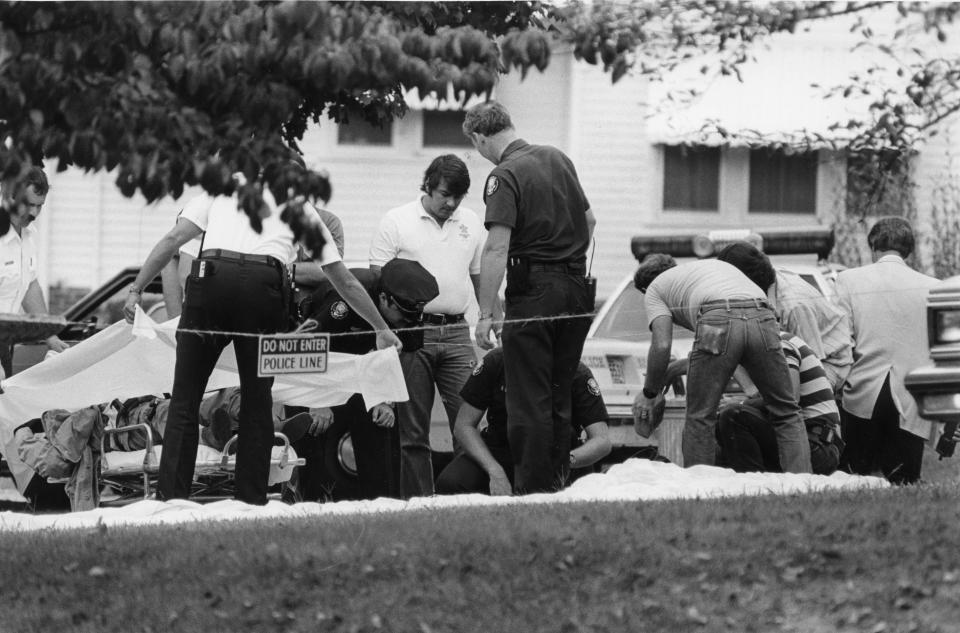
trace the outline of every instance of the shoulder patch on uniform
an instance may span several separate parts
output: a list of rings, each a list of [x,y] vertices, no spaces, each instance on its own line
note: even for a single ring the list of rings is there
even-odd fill
[[[344,319],[347,315],[350,309],[344,300],[338,300],[331,305],[330,312],[331,317],[338,320]]]
[[[496,192],[499,186],[499,180],[497,176],[493,175],[488,177],[485,189],[487,197]]]
[[[474,368],[471,373],[473,376],[477,376],[482,372],[483,368],[483,364],[482,362],[478,362]]]
[[[590,393],[594,396],[599,397],[601,393],[599,386],[595,378],[590,377],[587,382],[587,388]]]

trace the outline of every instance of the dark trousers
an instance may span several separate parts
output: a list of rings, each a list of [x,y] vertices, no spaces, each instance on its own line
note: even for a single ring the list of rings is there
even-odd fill
[[[721,409],[718,418],[716,437],[720,450],[719,465],[740,472],[782,472],[776,435],[769,414],[760,402],[754,401],[746,405],[729,405]],[[811,468],[814,474],[829,475],[838,469],[840,450],[835,443],[825,443],[818,438],[809,438]]]
[[[5,377],[9,377],[13,374],[12,363],[14,348],[14,343],[11,339],[0,338],[0,367],[2,367]]]
[[[207,260],[203,277],[188,276],[183,310],[177,334],[177,352],[173,387],[159,470],[158,494],[161,499],[188,498],[191,489],[199,436],[199,407],[211,373],[224,347],[233,341],[239,375],[241,399],[239,418],[235,498],[246,503],[262,505],[266,503],[271,448],[273,441],[271,377],[257,377],[258,339],[254,336],[234,336],[233,332],[263,334],[280,332],[286,323],[286,307],[282,298],[284,274],[281,266],[254,262],[243,263],[220,259]],[[188,330],[224,332],[224,334],[195,333]]]
[[[306,459],[306,465],[300,468],[298,485],[304,501],[318,501],[330,496],[337,500],[348,499],[372,499],[380,497],[400,498],[400,445],[397,425],[388,429],[375,425],[361,395],[356,393],[347,403],[332,408],[334,423],[327,432],[317,437],[307,435],[293,445],[298,455]],[[345,432],[349,432],[351,438],[357,471],[357,485],[345,485],[344,479],[339,481],[333,475],[338,457],[338,445]]]
[[[508,281],[504,327],[502,333],[508,426],[508,441],[512,452],[515,476],[514,485],[517,494],[551,491],[560,489],[568,471],[572,406],[572,384],[590,322],[588,293],[583,275],[565,272],[531,271],[528,277],[528,287],[522,292],[512,291]]]
[[[489,493],[489,477],[486,471],[472,458],[459,450],[454,458],[441,472],[436,481],[436,490],[437,494]],[[513,465],[510,450],[507,446],[493,446],[488,444],[487,446],[494,458],[504,470],[509,480],[513,482]]]
[[[879,394],[870,419],[860,418],[842,410],[842,430],[846,448],[841,458],[841,468],[853,474],[870,475],[879,472],[892,484],[911,484],[919,481],[921,474],[924,439],[900,428],[899,413],[892,399],[888,375]]]

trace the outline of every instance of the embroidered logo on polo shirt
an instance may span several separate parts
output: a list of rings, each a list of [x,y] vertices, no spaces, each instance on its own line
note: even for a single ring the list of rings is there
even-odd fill
[[[499,186],[499,181],[497,176],[491,175],[488,179],[486,185],[486,195],[489,196],[496,192]]]
[[[340,320],[344,319],[347,315],[349,311],[347,304],[344,301],[340,300],[333,303],[330,308],[330,313],[331,317],[335,319]]]
[[[590,393],[594,396],[599,397],[601,393],[599,386],[597,382],[594,378],[590,378],[587,382],[587,388]]]

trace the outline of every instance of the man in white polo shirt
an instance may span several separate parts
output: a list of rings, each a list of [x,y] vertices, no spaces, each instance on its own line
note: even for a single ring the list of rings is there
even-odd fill
[[[29,314],[47,314],[47,307],[37,278],[38,262],[38,250],[36,242],[36,229],[31,225],[40,213],[49,189],[48,180],[40,167],[32,167],[23,179],[17,183],[10,198],[4,201],[4,206],[0,213],[0,291],[0,312],[14,314],[25,312]],[[12,343],[8,340],[0,340],[0,362],[5,376],[12,374]],[[48,347],[55,352],[61,352],[68,346],[54,334],[46,340]]]
[[[397,257],[417,261],[437,279],[440,294],[425,306],[422,324],[424,328],[424,346],[415,353],[404,354],[402,359],[410,401],[397,405],[401,450],[401,491],[406,498],[435,494],[429,437],[430,421],[436,384],[446,411],[451,430],[461,403],[459,392],[476,363],[476,357],[464,315],[479,285],[480,257],[486,234],[476,213],[459,205],[469,188],[470,178],[466,164],[454,154],[435,157],[425,172],[420,195],[413,201],[388,211],[381,222],[370,247],[370,266],[375,270]]]

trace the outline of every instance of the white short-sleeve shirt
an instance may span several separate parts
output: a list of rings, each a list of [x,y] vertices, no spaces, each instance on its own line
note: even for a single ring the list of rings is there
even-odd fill
[[[460,206],[442,226],[424,208],[419,197],[413,201],[388,211],[381,222],[371,244],[369,258],[371,266],[381,266],[396,257],[417,261],[436,278],[440,294],[425,306],[425,312],[432,314],[462,314],[469,308],[474,290],[470,276],[479,274],[481,254],[486,234],[479,216],[468,208]]]
[[[36,241],[36,229],[32,226],[26,226],[19,235],[11,225],[6,235],[0,237],[0,312],[18,314],[23,312],[22,301],[31,283],[37,279],[38,261],[38,253]]]
[[[237,196],[213,196],[202,194],[190,200],[181,212],[181,216],[193,223],[205,232],[202,250],[221,249],[248,254],[273,256],[285,264],[290,264],[296,261],[298,249],[289,226],[279,218],[283,208],[278,208],[271,194],[265,190],[264,198],[271,212],[262,222],[262,231],[258,234],[250,225],[248,216],[239,209]],[[312,205],[304,205],[314,213],[326,241],[318,262],[324,266],[341,260],[332,236]]]
[[[647,312],[648,328],[658,316],[671,316],[674,322],[692,331],[696,329],[698,312],[704,303],[719,300],[757,299],[766,300],[766,294],[738,269],[729,263],[713,259],[680,264],[663,272],[652,281],[646,291],[645,302]]]

